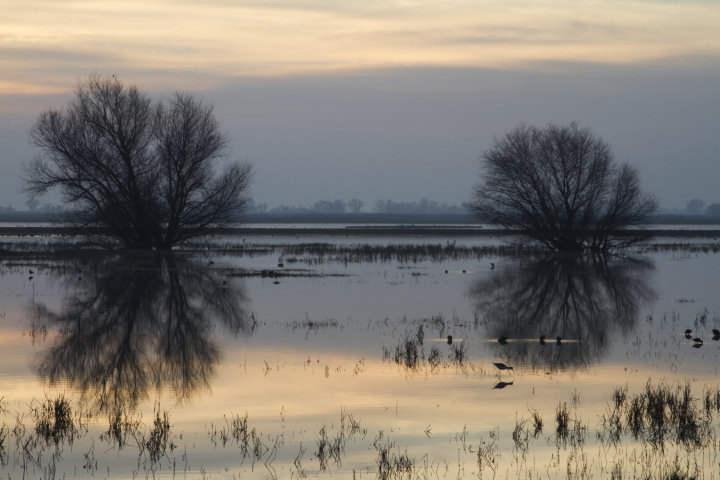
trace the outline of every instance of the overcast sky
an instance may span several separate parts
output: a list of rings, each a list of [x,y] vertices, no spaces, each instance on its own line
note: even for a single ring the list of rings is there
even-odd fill
[[[709,203],[720,202],[720,3],[716,1],[628,0],[607,1],[369,0],[220,0],[196,1],[0,0],[0,205],[24,209],[26,197],[20,192],[22,165],[38,153],[27,141],[28,130],[43,108],[62,108],[72,97],[74,87],[91,73],[116,76],[160,99],[175,91],[190,91],[213,105],[231,141],[229,158],[250,161],[256,170],[251,193],[257,203],[309,205],[319,200],[360,198],[368,208],[378,199],[412,201],[425,197],[450,204],[467,201],[480,173],[480,156],[495,138],[522,122],[536,124],[577,122],[603,137],[613,148],[616,158],[639,167],[644,187],[655,194],[663,207],[682,207],[695,196]]]

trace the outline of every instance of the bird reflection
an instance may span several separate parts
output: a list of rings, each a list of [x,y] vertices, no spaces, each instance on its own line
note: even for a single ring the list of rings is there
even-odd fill
[[[80,267],[86,274],[79,280],[77,293],[65,299],[65,304],[58,314],[43,305],[34,305],[37,321],[58,332],[53,345],[41,353],[37,369],[40,376],[52,384],[65,382],[77,389],[101,411],[110,412],[134,410],[152,389],[172,391],[180,402],[187,399],[199,389],[206,388],[220,357],[219,350],[212,336],[216,325],[233,335],[252,333],[253,325],[244,309],[247,302],[243,287],[222,286],[222,280],[214,271],[190,261],[168,254],[148,254],[144,255],[102,257]]]
[[[600,256],[553,256],[534,261],[523,260],[513,265],[506,265],[496,274],[473,285],[469,293],[479,313],[486,318],[489,338],[518,338],[539,339],[492,346],[507,359],[517,364],[522,364],[537,368],[562,368],[586,365],[598,360],[606,349],[610,333],[618,330],[624,333],[631,331],[636,323],[640,306],[654,298],[655,294],[649,283],[649,274],[655,267],[649,260]],[[557,339],[551,344],[545,341],[546,337]]]

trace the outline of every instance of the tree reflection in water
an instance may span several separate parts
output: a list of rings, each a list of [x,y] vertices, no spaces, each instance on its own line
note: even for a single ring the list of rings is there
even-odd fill
[[[508,265],[490,278],[479,282],[471,287],[470,295],[481,318],[485,318],[488,334],[492,339],[503,336],[513,339],[505,345],[494,344],[495,353],[514,363],[535,368],[564,368],[588,365],[599,360],[607,348],[609,336],[618,330],[625,335],[635,327],[640,306],[653,300],[655,295],[648,279],[655,264],[645,259],[586,255],[582,256],[555,256]],[[546,345],[539,341],[540,335],[546,335]],[[556,336],[563,339],[559,346],[556,341]]]
[[[147,396],[150,389],[170,389],[180,401],[188,399],[197,389],[206,388],[220,357],[218,347],[211,337],[217,325],[234,335],[251,333],[254,325],[244,309],[247,301],[243,288],[225,285],[216,272],[190,261],[166,253],[93,258],[93,266],[84,265],[78,294],[66,298],[62,312],[56,313],[41,305],[35,305],[37,317],[44,326],[58,332],[55,342],[47,351],[42,352],[38,368],[38,374],[52,384],[66,382],[77,389],[102,412],[132,411]]]

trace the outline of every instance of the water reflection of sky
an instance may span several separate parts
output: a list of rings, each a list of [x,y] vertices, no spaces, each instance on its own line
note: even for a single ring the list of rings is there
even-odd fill
[[[699,387],[716,382],[719,342],[711,341],[710,329],[720,326],[720,303],[716,291],[720,261],[714,254],[672,252],[651,254],[632,267],[622,258],[599,267],[552,261],[541,262],[492,256],[446,261],[299,264],[295,266],[337,276],[290,277],[234,276],[234,272],[277,266],[277,252],[249,257],[232,254],[199,257],[180,266],[134,265],[127,260],[91,261],[76,271],[73,262],[5,261],[2,266],[2,306],[0,392],[13,407],[58,390],[74,395],[88,386],[112,387],[89,374],[112,366],[101,357],[115,352],[132,300],[144,299],[145,322],[130,341],[140,353],[135,365],[152,377],[136,409],[150,419],[156,400],[170,408],[176,430],[185,432],[204,466],[236,461],[222,456],[206,441],[208,424],[223,424],[223,415],[246,414],[260,432],[285,433],[289,439],[278,457],[291,464],[300,440],[308,449],[305,462],[310,470],[318,428],[337,424],[341,407],[353,414],[372,437],[354,444],[341,471],[349,472],[375,462],[365,454],[374,434],[382,430],[419,459],[424,452],[453,461],[458,457],[455,435],[468,427],[474,444],[492,428],[512,429],[518,416],[527,416],[530,408],[539,410],[550,426],[557,404],[579,394],[577,413],[592,423],[605,406],[614,387],[627,384],[632,392],[642,389],[648,380],[691,381]],[[558,334],[584,340],[592,354],[563,357],[563,362],[547,362],[525,348],[541,349],[535,342],[497,344],[497,335],[533,339],[542,331],[548,334],[563,309],[545,308],[550,317],[511,320],[502,314],[520,316],[535,298],[550,300],[549,290],[531,291],[538,278],[554,288],[577,285],[575,304],[590,305],[591,329]],[[420,325],[424,334],[419,368],[409,369],[382,357],[408,338],[416,338]],[[194,372],[202,377],[195,392],[178,395],[178,370],[189,357],[204,364]],[[434,369],[426,361],[434,347],[446,361],[454,352],[444,339],[449,334],[466,349],[467,363],[459,366],[448,361]],[[236,302],[241,320],[258,322],[255,328],[234,328],[222,319],[224,310],[208,307],[224,297]],[[167,349],[168,332],[182,333],[186,343],[175,343],[175,355],[160,361]],[[172,316],[173,299],[186,302],[184,323]],[[698,350],[682,334],[687,327],[706,341]],[[496,360],[516,365],[514,372],[499,374],[492,365]],[[93,359],[90,371],[72,368],[72,358]],[[110,337],[94,342],[88,334],[102,328]],[[573,345],[548,344],[543,347],[552,353]],[[491,388],[500,380],[514,383],[500,391]]]

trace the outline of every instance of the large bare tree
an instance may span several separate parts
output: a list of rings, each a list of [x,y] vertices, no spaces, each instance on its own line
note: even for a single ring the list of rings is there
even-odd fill
[[[59,188],[63,197],[77,212],[76,220],[87,226],[98,227],[120,241],[126,248],[141,249],[150,248],[165,249],[199,234],[209,225],[226,222],[243,207],[246,201],[244,194],[251,177],[251,165],[233,162],[216,174],[215,163],[225,156],[227,140],[213,114],[213,109],[187,94],[177,93],[165,102],[154,102],[134,86],[127,87],[114,77],[108,79],[93,75],[77,88],[75,99],[63,110],[48,110],[42,113],[30,132],[31,142],[42,150],[42,154],[26,166],[26,190],[34,196]]]
[[[636,236],[616,236],[622,229],[642,223],[658,207],[654,196],[641,192],[638,171],[627,164],[617,164],[608,145],[588,130],[573,123],[568,126],[549,125],[543,128],[523,125],[516,128],[498,140],[484,155],[484,175],[481,183],[475,187],[471,205],[474,211],[493,222],[521,232],[551,249],[560,251],[605,250],[621,243],[636,240]]]

